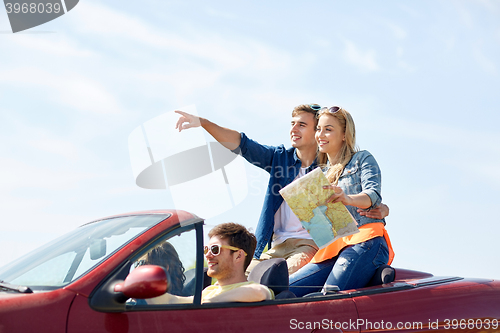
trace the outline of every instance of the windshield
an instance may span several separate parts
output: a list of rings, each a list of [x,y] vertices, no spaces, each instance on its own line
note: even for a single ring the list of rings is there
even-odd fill
[[[127,216],[112,218],[86,224],[32,252],[6,266],[0,268],[0,280],[16,285],[28,286],[32,289],[53,289],[61,287],[79,278],[92,268],[99,264],[117,250],[153,226],[169,217],[165,214],[156,214],[152,215]]]

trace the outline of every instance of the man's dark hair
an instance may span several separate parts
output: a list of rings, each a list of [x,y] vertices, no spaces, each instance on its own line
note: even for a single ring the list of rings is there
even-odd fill
[[[230,222],[220,224],[211,229],[208,235],[210,237],[217,236],[222,239],[226,239],[229,245],[239,248],[243,250],[247,253],[244,264],[244,271],[248,267],[252,259],[256,247],[257,241],[255,235],[250,232],[242,225],[235,223]]]
[[[317,125],[317,115],[320,108],[320,106],[316,104],[302,104],[295,107],[292,112],[292,117],[293,117],[303,112],[311,113],[314,117],[316,123]],[[317,106],[314,108],[310,105]]]

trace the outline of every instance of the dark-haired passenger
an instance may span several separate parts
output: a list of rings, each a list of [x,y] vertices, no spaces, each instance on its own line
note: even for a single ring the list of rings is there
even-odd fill
[[[164,242],[157,246],[147,253],[144,259],[139,262],[137,266],[146,265],[157,265],[164,268],[169,278],[169,293],[175,295],[182,296],[183,287],[186,279],[184,272],[185,270],[177,252],[174,247],[168,242]]]

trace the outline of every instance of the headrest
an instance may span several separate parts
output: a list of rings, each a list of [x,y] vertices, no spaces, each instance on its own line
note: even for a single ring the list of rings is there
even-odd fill
[[[281,258],[276,258],[274,259],[265,260],[256,265],[255,267],[250,273],[248,277],[248,281],[253,281],[267,286],[272,289],[275,295],[279,294],[281,292],[289,289],[288,267],[285,259]]]
[[[368,285],[368,286],[372,286],[384,284],[392,282],[395,280],[395,269],[392,267],[386,264],[385,264],[378,267]]]

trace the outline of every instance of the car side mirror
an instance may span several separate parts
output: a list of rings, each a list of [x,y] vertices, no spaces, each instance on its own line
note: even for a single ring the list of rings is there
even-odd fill
[[[154,265],[144,265],[136,268],[127,276],[124,282],[116,284],[114,288],[114,292],[120,292],[128,298],[144,299],[157,297],[166,293],[168,289],[168,282],[167,273],[163,267]]]

